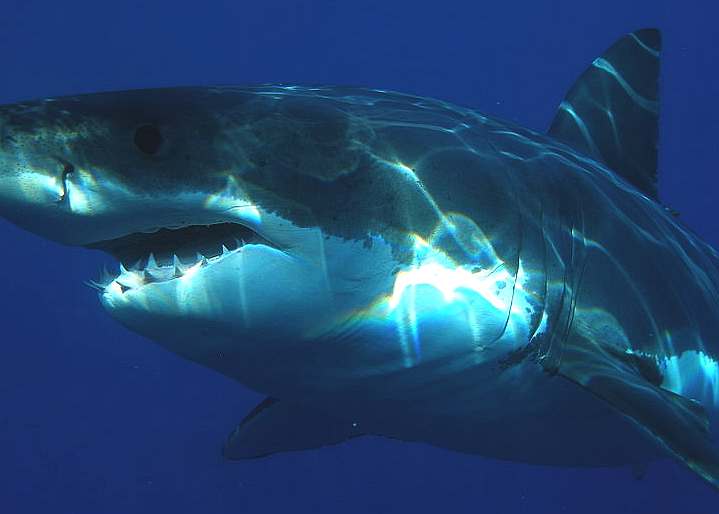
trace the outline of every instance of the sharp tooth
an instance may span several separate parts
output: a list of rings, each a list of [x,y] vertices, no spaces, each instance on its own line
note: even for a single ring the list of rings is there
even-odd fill
[[[223,244],[222,245],[222,255],[225,255],[229,253],[229,249]]]
[[[147,263],[147,268],[154,269],[158,268],[158,265],[155,258],[154,253],[150,253]]]
[[[120,270],[120,273],[123,274],[127,274],[128,272],[128,271],[125,267],[121,261],[119,266]]]
[[[177,256],[177,255],[173,254],[174,277],[178,278],[184,275],[185,270],[184,267],[181,262]]]

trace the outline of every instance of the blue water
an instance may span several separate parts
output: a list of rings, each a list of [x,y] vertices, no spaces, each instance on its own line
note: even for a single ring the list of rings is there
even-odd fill
[[[105,260],[100,255],[47,242],[0,222],[0,513],[286,512],[339,513],[399,512],[565,513],[719,513],[719,495],[681,467],[669,461],[652,464],[643,480],[635,480],[629,469],[579,470],[509,464],[422,446],[370,437],[339,446],[242,463],[223,462],[219,449],[226,435],[261,398],[243,387],[208,370],[183,361],[119,326],[103,313],[92,290],[83,285]],[[661,197],[709,242],[719,247],[716,198],[719,125],[719,39],[714,1],[558,0],[513,2],[455,1],[308,1],[179,3],[174,1],[66,2],[3,0],[0,9],[0,103],[53,95],[137,87],[223,83],[286,82],[366,85],[442,98],[540,129],[547,127],[558,103],[577,75],[619,35],[644,26],[659,26],[664,32],[661,128]]]

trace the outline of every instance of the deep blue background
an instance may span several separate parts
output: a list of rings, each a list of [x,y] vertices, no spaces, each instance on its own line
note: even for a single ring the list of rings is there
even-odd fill
[[[413,444],[369,438],[318,451],[289,454],[246,463],[224,463],[218,450],[226,435],[260,398],[241,386],[196,365],[188,364],[119,326],[101,311],[93,291],[81,283],[95,275],[103,257],[88,251],[61,247],[0,223],[0,513],[247,512],[359,512],[703,513],[719,512],[719,495],[671,462],[653,464],[644,480],[634,481],[629,470],[577,470],[536,467],[492,461]],[[0,0],[0,103],[52,95],[161,85],[264,82],[337,83],[377,86],[446,99],[543,130],[573,79],[620,34],[645,26],[661,26],[665,36],[661,138],[661,196],[681,213],[686,222],[716,246],[719,242],[716,202],[719,123],[719,33],[712,1],[454,1],[255,1],[178,3],[174,1],[75,2]]]

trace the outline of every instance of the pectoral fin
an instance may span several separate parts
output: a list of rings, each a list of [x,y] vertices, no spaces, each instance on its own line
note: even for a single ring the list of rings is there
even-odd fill
[[[703,407],[697,402],[661,388],[646,371],[646,366],[638,364],[637,356],[620,353],[616,350],[586,339],[581,338],[568,344],[563,348],[561,360],[557,372],[587,389],[633,421],[673,455],[714,486],[719,488],[719,450],[710,437],[708,420]]]
[[[316,448],[340,443],[348,439],[362,435],[356,423],[340,420],[309,408],[271,398],[267,398],[251,411],[234,431],[229,435],[223,449],[223,455],[230,460],[239,460],[263,457],[276,453]]]

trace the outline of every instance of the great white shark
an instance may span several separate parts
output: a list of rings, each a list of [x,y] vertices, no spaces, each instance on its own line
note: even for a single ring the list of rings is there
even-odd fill
[[[447,102],[377,89],[276,85],[147,89],[63,97],[0,106],[0,215],[23,228],[60,243],[102,250],[119,260],[119,271],[91,282],[107,312],[125,326],[185,358],[222,373],[267,396],[228,437],[223,453],[230,459],[252,458],[283,451],[315,448],[365,434],[382,435],[500,459],[561,466],[641,466],[665,454],[672,455],[710,483],[719,486],[719,455],[715,440],[719,406],[719,256],[657,199],[658,82],[661,44],[659,31],[647,28],[621,38],[587,68],[565,97],[546,135]]]

